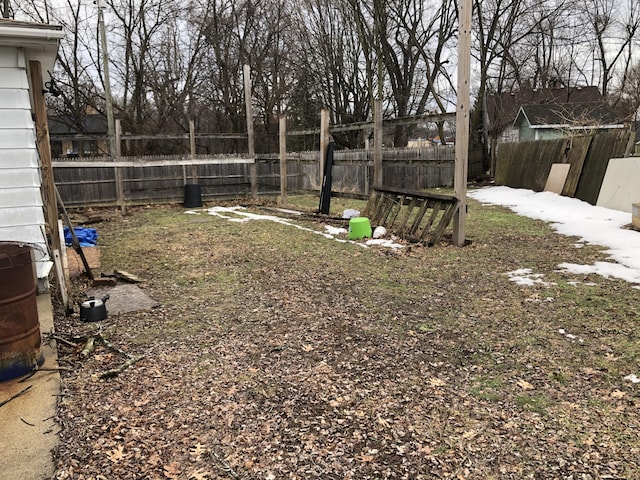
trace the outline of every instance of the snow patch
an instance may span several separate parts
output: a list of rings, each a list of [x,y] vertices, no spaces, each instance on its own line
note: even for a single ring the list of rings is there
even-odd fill
[[[517,189],[501,186],[494,186],[468,192],[468,196],[484,203],[496,204],[508,207],[517,214],[548,222],[559,234],[578,237],[578,244],[594,244],[606,247],[605,253],[610,256],[611,262],[597,262],[593,265],[562,264],[560,268],[566,268],[568,273],[577,273],[584,274],[595,273],[603,276],[621,279],[634,284],[640,284],[640,232],[623,228],[631,221],[628,213],[591,205],[581,200],[562,196],[551,192],[535,192],[525,189]]]

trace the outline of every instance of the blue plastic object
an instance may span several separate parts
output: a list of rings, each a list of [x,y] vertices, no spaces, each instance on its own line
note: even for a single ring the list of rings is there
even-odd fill
[[[83,227],[74,227],[74,232],[76,236],[81,247],[91,247],[97,245],[98,235],[96,229]],[[73,241],[70,229],[68,227],[64,227],[64,234],[65,242],[66,246],[73,246]]]

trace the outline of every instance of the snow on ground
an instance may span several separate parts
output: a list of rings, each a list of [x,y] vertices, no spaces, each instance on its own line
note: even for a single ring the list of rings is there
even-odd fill
[[[187,214],[199,214],[202,212],[225,219],[232,222],[244,222],[254,220],[270,221],[290,226],[301,230],[320,235],[343,243],[347,242],[359,245],[363,247],[376,246],[380,246],[394,249],[403,248],[403,245],[397,243],[392,240],[384,239],[368,240],[363,243],[348,240],[340,237],[346,237],[348,232],[347,229],[333,227],[328,225],[324,225],[325,231],[318,231],[298,225],[291,221],[277,216],[256,214],[246,211],[246,208],[238,206],[232,207],[224,207],[220,206],[202,210],[192,210],[184,212]],[[284,212],[294,212],[281,209]]]
[[[509,208],[517,214],[549,222],[556,231],[563,235],[579,237],[580,242],[600,245],[608,249],[604,251],[610,256],[610,261],[597,262],[592,265],[580,265],[568,263],[559,264],[559,268],[569,273],[582,274],[596,273],[603,276],[621,279],[638,285],[634,287],[640,289],[640,232],[622,228],[631,223],[631,215],[625,212],[594,206],[580,200],[562,196],[549,192],[534,192],[529,190],[498,186],[469,191],[468,196],[483,203],[501,205]]]

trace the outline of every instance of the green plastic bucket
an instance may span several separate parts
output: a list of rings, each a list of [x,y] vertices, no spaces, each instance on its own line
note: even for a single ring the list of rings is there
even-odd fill
[[[369,219],[365,217],[355,217],[350,219],[349,226],[348,238],[354,240],[365,238],[370,238],[372,234],[372,231]]]

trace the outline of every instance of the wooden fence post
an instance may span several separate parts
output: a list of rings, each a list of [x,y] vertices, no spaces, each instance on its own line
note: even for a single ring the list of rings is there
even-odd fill
[[[42,69],[39,61],[29,61],[29,71],[32,94],[33,96],[37,146],[41,165],[40,169],[42,177],[41,188],[42,199],[46,216],[46,221],[50,231],[52,252],[61,251],[64,246],[60,239],[57,202],[55,191],[55,185],[53,173],[50,141],[45,100],[43,93]],[[66,287],[65,278],[59,273],[58,261],[53,255],[52,260],[56,265],[56,278],[58,282]],[[64,306],[68,309],[68,298]]]
[[[382,108],[382,102],[379,98],[374,101],[374,136],[373,175],[373,186],[379,188],[383,186],[383,168],[382,157],[383,135]]]
[[[114,169],[114,175],[116,186],[116,191],[117,203],[123,213],[126,211],[125,196],[124,190],[123,171],[120,167],[116,166]],[[117,162],[121,159],[120,151],[121,153],[119,138],[120,121],[119,119],[115,121],[114,132],[114,137],[110,148],[113,147],[113,151],[109,151],[113,160]]]
[[[329,140],[329,109],[322,109],[321,112],[320,140],[320,147],[319,170],[319,188],[322,188],[324,172],[325,168],[325,162],[326,156]]]
[[[257,198],[258,191],[257,184],[257,169],[255,161],[255,144],[253,118],[252,105],[251,99],[252,99],[251,87],[250,66],[245,64],[243,67],[244,81],[244,87],[246,111],[247,132],[248,142],[248,153],[253,162],[250,166],[250,176],[251,194],[253,198]]]
[[[470,62],[471,40],[472,6],[471,0],[462,0],[460,4],[459,19],[458,60],[456,130],[455,153],[455,166],[454,187],[455,195],[459,201],[459,207],[453,221],[453,241],[458,246],[464,246],[465,242],[466,201],[469,148],[470,84]]]
[[[190,157],[192,160],[195,159],[196,155],[195,130],[195,124],[194,120],[189,120],[190,136]],[[192,183],[197,185],[198,181],[197,165],[193,164],[191,169]]]
[[[287,120],[286,115],[281,115],[279,119],[279,142],[280,164],[280,204],[287,204],[287,151],[286,138]]]
[[[121,120],[119,119],[115,119],[115,155],[116,161],[120,161],[122,156],[121,147],[121,133],[122,135]]]

